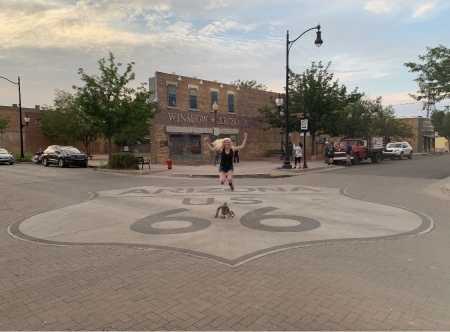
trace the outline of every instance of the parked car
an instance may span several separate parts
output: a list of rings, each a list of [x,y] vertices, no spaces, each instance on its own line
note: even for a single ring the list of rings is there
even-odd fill
[[[51,164],[56,164],[60,167],[67,167],[72,165],[74,166],[87,167],[88,163],[88,157],[86,153],[81,152],[76,148],[72,146],[65,146],[51,145],[45,150],[43,154],[42,163],[44,166],[48,166]]]
[[[411,145],[407,142],[391,142],[386,145],[386,149],[383,152],[383,157],[384,159],[389,158],[393,159],[397,158],[401,160],[402,159],[407,156],[409,158],[407,159],[412,159],[413,152],[412,149]]]
[[[13,165],[15,161],[14,156],[9,152],[6,149],[0,148],[0,163],[6,163],[12,165]]]

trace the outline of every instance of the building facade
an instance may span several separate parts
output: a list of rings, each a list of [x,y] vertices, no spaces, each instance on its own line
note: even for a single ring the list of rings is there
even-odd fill
[[[434,126],[431,124],[431,120],[426,118],[418,117],[412,118],[403,118],[399,120],[404,122],[411,126],[414,134],[414,138],[404,138],[403,141],[409,142],[412,147],[414,152],[421,153],[436,151],[436,138],[437,136],[434,130]]]
[[[165,163],[169,157],[175,162],[190,161],[210,161],[213,157],[203,140],[208,137],[211,143],[216,138],[230,137],[235,145],[241,145],[244,133],[248,133],[246,149],[240,151],[241,157],[250,159],[266,157],[268,149],[280,149],[280,138],[279,129],[271,128],[266,124],[257,120],[261,117],[260,108],[269,107],[276,112],[275,99],[279,97],[277,93],[248,88],[173,74],[156,72],[154,77],[149,78],[149,89],[155,93],[150,99],[157,101],[159,106],[159,111],[151,122],[150,135],[150,155],[153,163]],[[215,102],[218,106],[217,113],[212,109]],[[217,131],[214,136],[214,127]]]

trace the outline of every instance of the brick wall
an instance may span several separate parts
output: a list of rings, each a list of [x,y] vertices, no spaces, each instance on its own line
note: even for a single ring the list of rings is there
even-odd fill
[[[150,89],[155,90],[160,110],[151,123],[150,135],[150,148],[153,163],[164,163],[169,156],[169,139],[170,133],[185,133],[200,134],[203,146],[202,151],[203,160],[210,160],[211,155],[204,145],[204,139],[207,135],[212,139],[212,133],[214,125],[214,113],[211,106],[211,89],[218,91],[218,101],[219,109],[217,115],[217,124],[221,134],[228,135],[228,134],[237,135],[237,145],[242,142],[244,132],[249,134],[246,147],[240,154],[242,159],[249,159],[266,157],[267,149],[280,149],[280,128],[268,128],[267,124],[260,122],[256,118],[262,116],[258,110],[266,106],[276,110],[275,101],[279,94],[277,93],[246,88],[237,89],[234,85],[204,80],[200,83],[200,79],[191,77],[180,76],[182,80],[178,80],[179,75],[156,72],[155,77],[150,79],[151,84]],[[167,85],[169,81],[177,85],[176,100],[176,106],[168,107],[168,92]],[[197,98],[198,106],[196,110],[189,109],[189,87],[197,88]],[[228,113],[228,93],[234,94],[235,113]]]

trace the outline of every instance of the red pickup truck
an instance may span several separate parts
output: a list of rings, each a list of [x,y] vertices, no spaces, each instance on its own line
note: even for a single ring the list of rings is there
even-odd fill
[[[383,138],[379,137],[373,137],[366,140],[357,138],[349,138],[343,139],[339,142],[339,146],[335,147],[335,155],[333,161],[334,164],[338,164],[338,163],[346,160],[346,149],[348,142],[352,147],[352,157],[351,155],[352,164],[357,165],[362,160],[366,160],[370,158],[372,163],[377,163],[381,161],[383,152],[385,146]]]

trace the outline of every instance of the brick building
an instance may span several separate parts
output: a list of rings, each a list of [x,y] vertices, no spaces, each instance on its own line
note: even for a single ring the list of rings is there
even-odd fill
[[[219,82],[208,81],[196,78],[156,72],[154,77],[149,78],[149,89],[155,93],[150,99],[158,101],[159,111],[151,123],[150,136],[150,150],[153,163],[163,163],[170,157],[173,161],[212,160],[212,156],[209,150],[205,147],[204,138],[208,137],[214,142],[213,127],[219,127],[219,138],[230,137],[238,146],[242,142],[244,133],[249,133],[246,148],[241,151],[241,157],[250,159],[266,157],[268,149],[280,149],[280,136],[279,129],[271,128],[256,119],[262,115],[258,110],[267,107],[276,109],[275,103],[278,93],[240,87]],[[215,101],[218,105],[217,115],[211,108]]]
[[[437,136],[435,132],[432,124],[430,119],[419,117],[415,117],[413,118],[404,118],[398,120],[404,122],[411,126],[413,130],[414,136],[413,138],[403,138],[403,141],[406,141],[410,143],[413,149],[413,151],[418,153],[435,151],[436,147],[435,142]]]
[[[41,129],[41,115],[40,106],[36,104],[35,108],[26,108],[22,107],[22,124],[25,125],[22,130],[23,136],[23,142],[24,152],[34,153],[40,148],[45,149],[48,145],[55,144],[52,140],[48,139],[43,133]],[[10,122],[4,133],[0,134],[0,147],[6,148],[10,151],[20,151],[20,125],[19,108],[17,104],[13,104],[12,106],[0,106],[0,114],[4,117],[10,119]],[[26,127],[24,119],[25,117],[29,117],[30,121]]]

